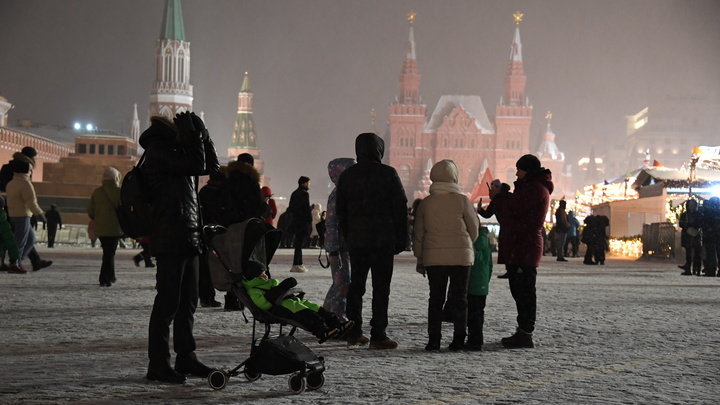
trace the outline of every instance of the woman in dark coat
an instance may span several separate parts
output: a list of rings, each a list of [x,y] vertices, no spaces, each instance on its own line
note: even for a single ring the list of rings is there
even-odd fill
[[[518,328],[515,334],[501,341],[505,347],[534,347],[532,339],[536,316],[536,292],[535,287],[537,271],[543,252],[542,230],[549,204],[551,194],[554,188],[551,172],[543,167],[536,156],[528,154],[521,157],[516,163],[517,175],[513,194],[503,194],[491,189],[490,195],[503,219],[502,225],[503,233],[499,246],[498,263],[507,265],[511,292],[516,303]]]

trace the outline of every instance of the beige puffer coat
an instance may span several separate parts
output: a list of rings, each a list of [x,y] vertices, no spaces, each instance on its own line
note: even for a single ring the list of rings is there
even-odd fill
[[[416,215],[413,239],[413,251],[415,256],[423,266],[472,266],[474,259],[474,250],[473,243],[478,236],[479,220],[476,212],[469,198],[461,193],[457,185],[458,169],[454,162],[450,160],[442,160],[434,165],[431,170],[430,177],[433,183],[430,188],[430,195],[421,202]]]

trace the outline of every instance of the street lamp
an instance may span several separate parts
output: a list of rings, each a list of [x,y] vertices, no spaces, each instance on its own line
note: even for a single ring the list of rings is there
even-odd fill
[[[692,183],[695,181],[696,177],[696,169],[697,163],[699,160],[699,155],[695,153],[694,152],[691,156],[689,168],[690,168],[689,175],[689,186],[688,184],[689,192],[689,197],[692,197]]]

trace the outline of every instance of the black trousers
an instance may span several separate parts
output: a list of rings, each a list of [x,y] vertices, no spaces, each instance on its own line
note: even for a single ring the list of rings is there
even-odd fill
[[[52,225],[48,224],[47,227],[47,237],[48,241],[47,244],[48,248],[52,248],[54,246],[54,242],[56,237],[58,227],[57,223]]]
[[[447,290],[448,303],[452,309],[454,329],[454,337],[464,338],[466,334],[467,322],[468,315],[467,310],[467,300],[470,266],[428,266],[426,269],[430,291],[428,305],[428,332],[429,336],[440,336],[442,332],[443,304],[446,302],[446,292]]]
[[[536,313],[537,309],[536,302],[536,286],[537,268],[530,266],[522,266],[508,265],[509,277],[509,283],[512,297],[515,301],[518,314],[517,319],[518,327],[527,333],[531,333],[535,330]]]
[[[484,311],[486,304],[487,296],[473,295],[468,295],[468,343],[475,344],[483,344]]]
[[[388,312],[390,287],[393,271],[393,260],[394,256],[391,248],[385,249],[359,249],[350,251],[351,265],[351,282],[348,290],[346,314],[348,319],[354,321],[354,326],[347,336],[352,337],[358,337],[362,335],[362,317],[363,297],[366,291],[366,285],[368,274],[372,271],[372,317],[370,322],[371,330],[371,340],[378,341],[383,340],[387,337],[386,330],[388,323]]]
[[[110,283],[115,282],[116,276],[115,274],[114,259],[120,237],[99,237],[103,251],[101,268],[100,272],[99,281],[101,283]]]
[[[202,300],[210,300],[214,299],[216,294],[215,289],[213,285],[209,267],[208,258],[208,252],[204,252],[199,258],[199,298]]]
[[[199,261],[197,251],[189,245],[178,247],[176,254],[164,254],[156,256],[156,287],[157,291],[149,323],[149,337],[148,354],[151,367],[161,366],[170,361],[169,340],[171,322],[173,325],[173,344],[175,353],[179,355],[188,355],[194,352],[196,348],[196,344],[193,334],[194,315],[198,301],[198,273]]]
[[[306,235],[302,234],[294,234],[293,244],[294,250],[293,265],[303,265],[302,250],[303,245]]]

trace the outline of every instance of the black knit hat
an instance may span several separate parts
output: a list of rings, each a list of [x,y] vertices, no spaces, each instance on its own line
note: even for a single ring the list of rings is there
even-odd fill
[[[263,272],[267,270],[266,266],[260,262],[253,260],[249,260],[243,268],[243,275],[246,280],[250,280],[254,278],[259,277]]]
[[[37,150],[32,147],[28,146],[25,146],[21,151],[22,154],[30,158],[34,158],[37,154]]]
[[[14,160],[12,164],[12,168],[14,173],[29,173],[30,168],[30,164],[28,162],[21,160]]]
[[[311,180],[308,177],[304,176],[300,176],[298,180],[298,184],[300,185],[308,182]]]
[[[526,154],[521,157],[516,163],[516,168],[524,171],[529,173],[537,171],[541,168],[541,163],[539,159],[534,155],[530,154]]]
[[[237,159],[239,162],[243,162],[248,164],[252,166],[254,166],[254,159],[252,155],[248,153],[243,153],[239,155]]]

